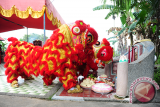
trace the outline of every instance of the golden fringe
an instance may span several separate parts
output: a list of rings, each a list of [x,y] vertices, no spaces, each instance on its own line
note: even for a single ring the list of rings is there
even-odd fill
[[[53,25],[57,25],[57,29],[58,28],[62,25],[60,21],[60,20],[57,19],[57,17],[54,17],[52,11],[50,15],[46,6],[44,6],[43,5],[42,10],[38,11],[34,11],[30,6],[24,11],[22,11],[18,10],[16,6],[14,6],[16,5],[12,6],[10,10],[7,10],[3,9],[0,5],[0,12],[3,16],[8,17],[10,17],[14,14],[18,17],[22,19],[25,19],[29,17],[30,14],[32,18],[38,18],[42,17],[46,9],[46,13],[49,20],[53,22],[52,23]]]

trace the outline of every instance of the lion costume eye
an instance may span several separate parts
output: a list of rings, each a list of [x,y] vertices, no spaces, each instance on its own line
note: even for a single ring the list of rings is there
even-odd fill
[[[87,38],[87,44],[91,43],[93,41],[93,37],[91,33],[88,33]]]
[[[101,42],[99,41],[97,41],[94,45],[95,48],[100,48],[101,46]]]
[[[101,56],[104,57],[105,57],[107,53],[105,48],[101,53]]]
[[[102,45],[101,44],[98,40],[95,45],[98,46]]]

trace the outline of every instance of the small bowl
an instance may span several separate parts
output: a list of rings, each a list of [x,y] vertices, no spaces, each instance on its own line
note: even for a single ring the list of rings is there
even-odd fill
[[[80,85],[81,87],[87,89],[91,89],[92,85],[91,87],[87,87]]]

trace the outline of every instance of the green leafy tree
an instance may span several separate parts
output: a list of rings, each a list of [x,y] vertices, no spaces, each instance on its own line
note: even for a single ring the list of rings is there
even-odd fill
[[[110,12],[106,15],[105,19],[107,19],[112,16],[116,15],[120,15],[121,16],[120,18],[122,23],[124,27],[123,28],[118,34],[117,36],[120,36],[121,33],[127,29],[128,31],[128,26],[130,26],[132,24],[131,19],[131,18],[135,18],[134,17],[132,13],[133,6],[134,7],[135,7],[138,0],[109,0],[113,2],[113,5],[110,5],[106,4],[106,0],[101,0],[103,1],[103,5],[95,7],[94,9],[93,7],[94,12],[96,10],[106,9],[110,9]],[[133,37],[132,32],[129,32],[131,43],[132,46],[133,44]]]
[[[127,42],[126,35],[128,35],[128,33],[126,32],[121,33],[121,35],[119,36],[116,35],[123,29],[119,27],[112,27],[108,30],[108,33],[109,35],[111,31],[114,35],[115,36],[113,36],[109,38],[108,37],[109,42],[111,42],[113,46],[117,41],[118,43],[118,52],[121,54],[125,53],[127,50]]]
[[[40,34],[31,33],[33,34],[28,35],[28,42],[33,43],[34,40],[41,40],[44,44],[44,34],[38,35]],[[22,41],[26,41],[27,43],[27,35],[24,35],[23,37],[18,40]],[[47,38],[49,37],[45,36],[45,40],[49,39]]]
[[[155,51],[158,58],[159,54],[160,46],[159,40],[160,28],[160,19],[159,21],[160,17],[159,18],[160,14],[160,1],[158,0],[141,0],[137,5],[138,9],[133,14],[135,17],[135,21],[129,29],[129,32],[135,33],[139,37],[141,34],[141,37],[145,39],[147,38],[152,39],[150,40],[154,43],[155,47]],[[131,28],[132,26],[132,30]]]
[[[6,42],[0,41],[0,45],[1,45],[2,52],[5,52],[7,48],[6,45],[8,44]]]
[[[26,36],[28,35],[24,35],[23,37],[18,40],[23,41],[27,41],[25,42],[29,41],[27,39],[28,36],[29,39],[30,35]]]
[[[160,68],[158,66],[158,68],[154,73],[154,79],[158,84],[159,86],[160,84]]]
[[[107,5],[106,2],[108,0],[102,0],[103,4],[103,5],[95,7],[93,10],[110,9],[110,11],[105,18],[106,19],[107,19],[111,16],[116,14],[119,15],[120,13],[120,17],[123,27],[123,29],[116,35],[119,36],[124,32],[127,31],[130,37],[131,43],[132,46],[133,44],[133,34],[135,35],[136,33],[137,37],[140,37],[141,35],[141,38],[149,38],[155,43],[156,49],[156,54],[160,48],[159,41],[159,36],[158,38],[159,32],[159,27],[160,5],[160,0],[109,0],[113,2],[113,5]],[[134,11],[133,13],[131,12]],[[131,19],[132,17],[132,21]]]

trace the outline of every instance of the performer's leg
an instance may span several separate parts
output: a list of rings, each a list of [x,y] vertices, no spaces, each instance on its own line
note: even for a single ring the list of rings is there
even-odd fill
[[[64,76],[59,78],[59,79],[63,84],[64,89],[67,90],[75,86],[76,86],[77,82],[76,79],[76,75],[75,71],[68,68],[65,68],[65,71]]]
[[[23,72],[19,74],[21,75],[20,76],[26,80],[34,80],[34,79],[31,74],[29,77]]]
[[[7,78],[7,82],[12,84],[10,85],[13,87],[18,87],[18,77],[19,75],[15,72],[19,72],[14,70],[15,71],[10,70],[9,72],[8,67],[6,71]]]
[[[52,84],[52,82],[56,77],[56,76],[52,74],[53,75],[48,75],[47,74],[43,75],[45,77],[42,78],[44,82],[44,85],[48,85],[47,86]]]
[[[4,66],[6,68],[5,73],[6,76],[7,74],[7,82],[12,84],[10,85],[13,87],[18,87],[18,78],[19,76],[18,71],[19,65],[18,67],[18,62],[10,63],[13,62],[16,58],[16,56],[14,55],[9,59],[7,60]]]

